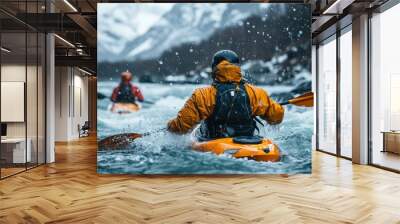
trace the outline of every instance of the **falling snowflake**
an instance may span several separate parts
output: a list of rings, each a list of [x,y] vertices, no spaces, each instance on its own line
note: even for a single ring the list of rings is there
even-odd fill
[[[303,33],[304,32],[300,30],[298,33],[298,37],[300,37]]]

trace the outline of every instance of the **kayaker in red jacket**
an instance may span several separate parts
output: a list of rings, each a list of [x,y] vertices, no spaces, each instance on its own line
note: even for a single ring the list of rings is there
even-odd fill
[[[115,103],[127,103],[136,104],[136,100],[140,102],[144,102],[144,98],[139,88],[131,83],[133,77],[132,73],[127,70],[127,71],[121,73],[121,80],[120,84],[116,87],[114,89],[111,97],[111,101]]]

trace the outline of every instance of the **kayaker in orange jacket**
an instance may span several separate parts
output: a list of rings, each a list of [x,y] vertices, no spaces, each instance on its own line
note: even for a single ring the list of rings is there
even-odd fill
[[[198,124],[202,121],[201,128],[203,137],[212,138],[242,136],[252,136],[257,128],[255,120],[257,116],[265,120],[272,125],[278,124],[282,122],[284,115],[284,110],[282,106],[270,98],[265,90],[245,82],[239,64],[239,58],[235,52],[228,50],[223,50],[215,53],[212,64],[212,72],[214,81],[211,86],[196,89],[175,118],[168,122],[168,130],[175,133],[182,134],[188,133]]]

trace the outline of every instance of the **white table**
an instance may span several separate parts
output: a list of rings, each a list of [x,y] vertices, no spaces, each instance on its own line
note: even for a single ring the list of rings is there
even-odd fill
[[[2,151],[10,150],[9,146],[10,148],[11,146],[12,154],[12,163],[20,163],[31,162],[31,139],[28,138],[26,142],[25,142],[25,138],[4,138],[6,139],[1,139]],[[25,152],[25,147],[27,141],[27,144],[26,151]],[[6,146],[6,149],[2,148]]]

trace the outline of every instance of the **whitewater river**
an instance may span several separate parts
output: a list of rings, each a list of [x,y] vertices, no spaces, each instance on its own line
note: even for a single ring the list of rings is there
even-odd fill
[[[191,150],[190,135],[180,136],[165,132],[160,133],[138,139],[129,147],[125,150],[111,151],[98,151],[98,173],[156,174],[232,174],[255,173],[311,173],[311,138],[313,130],[313,109],[308,109],[291,107],[286,109],[284,120],[281,125],[275,127],[267,126],[261,128],[261,134],[273,140],[281,149],[284,156],[281,161],[276,163],[266,162],[260,162],[244,159],[235,159],[225,155],[219,156],[209,153],[198,152]],[[110,104],[109,99],[98,100],[98,136],[100,140],[107,136],[127,132],[143,133],[165,127],[168,120],[174,117],[195,88],[201,86],[197,85],[139,84],[145,99],[156,103],[152,105],[143,104],[143,109],[136,113],[119,115],[111,113],[108,109]],[[110,96],[113,87],[118,83],[112,82],[98,82],[98,92]],[[271,87],[265,86],[269,93],[276,93],[289,91],[293,88],[287,86]]]

